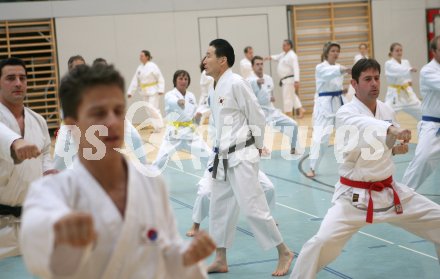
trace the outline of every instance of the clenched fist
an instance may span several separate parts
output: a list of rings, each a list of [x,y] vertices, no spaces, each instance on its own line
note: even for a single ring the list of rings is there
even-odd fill
[[[59,220],[54,224],[55,238],[55,246],[63,244],[67,244],[76,247],[84,247],[92,243],[96,240],[97,236],[95,231],[94,226],[93,220],[91,215],[86,213],[75,212],[66,215]]]
[[[205,231],[200,231],[195,235],[193,240],[188,248],[183,255],[183,262],[184,266],[189,266],[195,264],[201,260],[207,257],[212,254],[212,252],[216,249],[216,245],[209,235]]]
[[[11,146],[11,154],[14,161],[14,163],[20,163],[25,160],[27,159],[36,158],[41,154],[41,152],[36,145],[29,143],[23,139],[19,138],[21,139],[14,140]]]

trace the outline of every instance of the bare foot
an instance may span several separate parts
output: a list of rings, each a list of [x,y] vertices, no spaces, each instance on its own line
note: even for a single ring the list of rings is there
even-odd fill
[[[307,174],[306,172],[306,176],[312,178],[316,176],[316,175],[315,171],[311,169]]]
[[[281,255],[280,255],[277,268],[276,269],[272,274],[272,276],[283,276],[287,274],[294,258],[294,253],[290,251],[288,251],[288,252]]]
[[[285,112],[286,116],[287,116],[291,118],[293,117],[293,113],[291,112]]]
[[[199,230],[200,224],[196,223],[193,223],[192,227],[186,232],[186,236],[190,237],[194,237],[195,234],[199,232]]]
[[[297,109],[296,110],[297,116],[300,120],[301,119],[304,117],[304,114],[306,110],[302,107]]]
[[[207,268],[208,273],[226,273],[228,272],[228,268],[227,264],[219,261],[214,261],[210,266],[209,264],[208,270]]]

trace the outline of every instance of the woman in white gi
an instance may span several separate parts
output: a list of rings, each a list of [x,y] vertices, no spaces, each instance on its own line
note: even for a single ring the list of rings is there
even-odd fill
[[[385,73],[388,86],[385,102],[393,108],[396,112],[403,111],[414,117],[417,121],[421,120],[421,103],[412,87],[412,82],[411,73],[418,71],[411,66],[408,60],[402,59],[403,49],[401,43],[394,43],[390,45],[389,60],[385,62]]]
[[[195,131],[195,119],[200,119],[202,113],[197,113],[197,104],[196,99],[193,93],[187,90],[190,84],[190,76],[188,72],[184,70],[177,70],[174,74],[173,79],[174,89],[166,93],[165,98],[165,108],[167,124],[165,135],[159,150],[154,164],[161,169],[165,166],[169,159],[176,151],[185,150],[189,152],[197,158],[204,157],[208,158],[212,152],[209,147]]]
[[[232,72],[231,68],[235,61],[234,49],[226,40],[217,39],[210,42],[204,62],[206,73],[214,78],[215,82],[209,93],[211,109],[215,128],[214,149],[216,154],[212,171],[213,178],[210,211],[210,234],[218,245],[215,261],[208,267],[208,272],[228,272],[226,250],[231,247],[240,210],[242,211],[256,239],[264,250],[277,247],[278,252],[278,265],[272,275],[281,276],[286,275],[293,260],[293,254],[285,244],[267,205],[262,188],[258,180],[259,161],[264,139],[265,122],[264,115],[249,84],[240,76]]]
[[[287,116],[292,117],[292,109],[298,116],[298,118],[303,118],[305,111],[298,95],[300,82],[300,71],[298,62],[298,58],[296,54],[293,50],[293,42],[290,40],[284,40],[282,46],[283,52],[279,54],[270,56],[265,59],[278,61],[277,69],[280,80],[279,84],[282,86],[283,104],[283,111]]]
[[[368,45],[365,43],[361,43],[358,47],[359,53],[357,53],[354,57],[354,61],[353,65],[358,61],[361,59],[365,59],[368,58],[368,52],[369,54]],[[355,92],[354,88],[353,88],[350,83],[346,97],[347,101],[351,101],[352,98],[355,93]]]
[[[159,96],[163,95],[165,87],[164,79],[160,70],[156,64],[150,60],[152,59],[150,52],[146,50],[141,50],[140,57],[141,65],[139,65],[128,89],[127,95],[129,99],[138,92],[145,103],[145,108],[148,119],[154,130],[154,132],[159,132],[164,125],[159,106]]]
[[[55,173],[50,156],[50,137],[45,119],[39,114],[24,106],[24,100],[27,92],[27,72],[25,63],[19,58],[8,58],[0,61],[0,260],[6,257],[21,255],[18,238],[22,205],[27,194],[30,183],[44,175]]]
[[[422,120],[419,124],[419,133],[418,142],[413,160],[411,162],[407,168],[401,182],[416,189],[421,186],[426,179],[430,176],[435,169],[438,169],[440,161],[440,36],[436,36],[430,43],[430,48],[434,57],[431,62],[424,66],[420,72],[420,92],[423,97],[422,106]]]
[[[316,82],[316,90],[313,117],[313,130],[309,161],[310,161],[310,170],[307,174],[308,177],[314,177],[324,154],[328,148],[329,142],[335,123],[335,115],[337,111],[346,101],[343,95],[346,91],[343,86],[344,75],[351,72],[351,69],[343,66],[336,62],[340,53],[340,45],[335,42],[329,42],[324,45],[322,57],[322,62],[316,66],[315,76]]]
[[[408,152],[408,143],[411,138],[410,130],[400,128],[395,121],[395,114],[391,107],[378,100],[380,85],[380,66],[378,62],[372,59],[362,59],[353,66],[351,83],[357,92],[352,101],[339,109],[336,115],[336,121],[341,142],[337,143],[341,158],[339,169],[340,181],[336,184],[333,199],[333,205],[328,211],[317,234],[304,244],[291,275],[290,279],[314,279],[319,271],[334,260],[340,253],[346,243],[350,240],[351,236],[368,224],[375,223],[387,223],[402,228],[427,240],[434,242],[438,256],[440,256],[440,205],[415,192],[406,185],[394,181],[393,176],[395,169],[392,154],[404,154]],[[365,256],[365,262],[368,262],[368,256]],[[396,139],[400,142],[396,145]]]
[[[215,245],[206,233],[200,233],[187,247],[182,241],[178,234],[172,210],[168,202],[168,195],[163,180],[158,177],[147,176],[137,170],[134,165],[116,150],[123,144],[125,111],[124,82],[122,76],[110,66],[98,65],[93,67],[84,66],[64,77],[60,86],[60,94],[66,125],[75,125],[83,135],[95,125],[106,126],[108,133],[94,135],[102,144],[96,152],[104,151],[104,157],[99,160],[88,160],[86,155],[92,153],[93,144],[85,137],[76,138],[81,151],[72,168],[50,177],[38,181],[33,184],[25,202],[21,236],[21,242],[25,263],[31,273],[43,278],[116,278],[207,278],[205,268],[198,262],[214,251]]]

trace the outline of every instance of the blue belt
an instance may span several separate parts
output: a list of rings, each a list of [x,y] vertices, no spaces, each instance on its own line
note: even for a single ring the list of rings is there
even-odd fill
[[[333,97],[339,97],[341,105],[342,107],[344,104],[344,102],[342,98],[343,91],[341,90],[339,91],[324,92],[318,93],[319,97],[324,97],[328,96],[332,97],[332,101],[333,99]],[[331,108],[333,112],[333,104],[331,101]]]
[[[333,97],[337,97],[342,95],[343,91],[342,90],[338,91],[324,92],[318,93],[319,95],[319,97],[329,96]]]
[[[428,116],[422,116],[422,120],[425,121],[440,123],[440,118]]]

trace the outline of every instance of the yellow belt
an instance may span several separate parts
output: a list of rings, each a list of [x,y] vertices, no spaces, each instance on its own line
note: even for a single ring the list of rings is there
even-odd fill
[[[171,121],[173,122],[168,122],[169,125],[173,126],[177,129],[181,127],[191,127],[193,130],[195,127],[192,121],[181,122],[179,121]]]
[[[146,88],[154,86],[158,84],[158,82],[150,82],[152,83],[147,83],[141,84],[141,88],[143,89],[147,89]]]
[[[390,85],[388,86],[396,89],[398,94],[400,94],[402,90],[408,93],[410,93],[407,90],[407,88],[410,86],[407,82],[406,84],[400,85]]]

